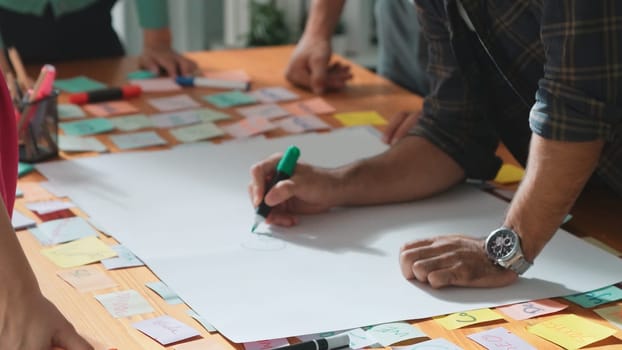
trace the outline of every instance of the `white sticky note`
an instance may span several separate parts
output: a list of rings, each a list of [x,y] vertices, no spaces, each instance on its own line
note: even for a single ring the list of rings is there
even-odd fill
[[[49,214],[50,213],[67,209],[75,207],[75,204],[69,202],[57,200],[51,200],[47,201],[35,202],[26,204],[26,206],[29,210],[34,211],[41,215]]]
[[[256,106],[246,107],[236,109],[237,113],[247,118],[253,118],[260,117],[268,119],[271,119],[283,117],[289,115],[289,112],[279,106],[275,104],[264,104]]]
[[[179,126],[195,124],[201,122],[200,112],[192,110],[193,111],[186,111],[171,113],[164,113],[152,115],[150,118],[152,122],[156,127],[161,128],[169,128]]]
[[[42,236],[37,236],[43,245],[51,245],[68,242],[87,237],[96,237],[97,233],[82,217],[71,217],[44,222],[38,225],[38,230]]]
[[[385,347],[402,341],[428,336],[419,329],[419,328],[408,323],[402,322],[398,322],[394,323],[389,323],[376,325],[367,330],[368,335],[377,340],[379,344]]]
[[[70,152],[105,152],[107,151],[107,147],[96,138],[94,137],[84,137],[69,135],[58,135],[58,146],[61,151]]]
[[[243,343],[245,350],[268,350],[284,346],[289,345],[288,339],[283,338],[276,339],[271,339],[252,342]]]
[[[36,221],[28,217],[16,210],[13,210],[11,221],[12,223],[12,227],[17,231],[37,226],[36,225]]]
[[[217,137],[224,135],[225,133],[224,131],[213,123],[203,123],[179,128],[171,130],[170,132],[178,141],[186,143],[199,141]]]
[[[136,290],[127,290],[125,291],[116,292],[99,295],[94,296],[106,309],[114,318],[121,318],[141,314],[155,312],[149,304]]]
[[[129,249],[122,245],[117,245],[109,247],[113,250],[119,255],[116,257],[102,260],[101,262],[107,270],[134,267],[140,266],[144,266],[144,263],[133,254]]]
[[[176,95],[176,96],[157,98],[149,99],[148,103],[157,109],[161,111],[170,111],[186,109],[196,108],[200,107],[200,104],[187,95]]]
[[[162,138],[154,131],[147,131],[145,132],[141,132],[119,135],[114,135],[110,136],[111,141],[120,149],[124,150],[154,146],[165,145],[168,143]]]
[[[133,327],[157,341],[162,345],[166,345],[201,335],[196,329],[195,329],[169,316],[163,316],[145,320],[132,324]]]

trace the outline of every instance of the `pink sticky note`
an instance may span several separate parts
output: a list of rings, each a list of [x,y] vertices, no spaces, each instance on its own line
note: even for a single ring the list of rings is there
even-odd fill
[[[528,350],[536,350],[536,349],[514,334],[502,327],[496,328],[469,335],[468,337],[486,348],[491,350],[496,349]]]
[[[257,106],[245,107],[236,109],[237,113],[247,118],[263,117],[264,118],[270,119],[283,117],[289,115],[289,112],[279,106],[275,104],[262,104]]]
[[[267,350],[283,346],[289,345],[288,339],[283,338],[274,339],[258,341],[252,342],[244,343],[245,350]]]
[[[236,81],[245,82],[249,82],[250,78],[247,73],[243,70],[229,70],[225,71],[215,71],[205,72],[204,75],[206,78],[224,80]]]
[[[557,312],[567,308],[568,306],[550,299],[541,299],[539,300],[531,301],[498,308],[495,310],[499,311],[515,320],[522,320]]]
[[[154,78],[156,79],[131,80],[131,84],[140,86],[143,92],[162,92],[177,91],[182,90],[180,86],[176,84],[172,78]]]
[[[129,103],[125,101],[113,101],[109,102],[105,102],[93,104],[88,104],[83,107],[86,111],[95,116],[99,117],[103,117],[111,115],[115,115],[136,113],[139,111],[136,107]]]
[[[281,120],[275,123],[282,129],[290,133],[302,133],[307,131],[324,130],[332,128],[326,123],[318,117],[314,115],[304,115],[302,116],[295,116]]]
[[[145,320],[132,324],[133,327],[157,341],[162,345],[166,345],[194,337],[199,336],[199,332],[195,329],[169,316],[163,316]]]
[[[282,106],[282,107],[293,115],[323,114],[326,114],[335,112],[335,108],[326,102],[323,98],[318,97],[303,101],[290,103]]]
[[[265,118],[255,117],[257,118],[251,118],[245,119],[237,123],[232,124],[228,125],[222,127],[225,131],[236,138],[248,137],[254,135],[269,131],[278,127]]]

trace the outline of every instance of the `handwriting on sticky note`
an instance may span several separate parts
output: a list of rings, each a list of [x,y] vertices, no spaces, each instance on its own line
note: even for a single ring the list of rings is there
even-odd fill
[[[87,292],[96,290],[116,287],[118,284],[108,276],[95,266],[85,266],[69,270],[59,271],[57,274],[64,280],[79,291],[82,292]]]
[[[374,111],[361,111],[357,112],[340,113],[336,114],[333,116],[338,120],[345,126],[371,125],[385,125],[387,122],[381,115]]]
[[[394,323],[388,323],[374,326],[367,330],[367,333],[378,341],[378,343],[385,347],[398,342],[422,337],[426,337],[426,334],[422,332],[419,328],[410,324],[403,322],[398,322]]]
[[[606,327],[594,322],[578,316],[570,314],[550,319],[527,328],[530,332],[568,349],[576,349],[598,341],[608,337],[616,333],[616,330]]]
[[[184,127],[173,129],[170,132],[178,141],[186,143],[199,141],[217,137],[224,135],[226,133],[221,129],[213,123],[209,122],[207,123],[202,123]]]
[[[106,294],[96,295],[95,297],[106,309],[113,317],[118,318],[127,317],[140,314],[149,313],[154,311],[147,301],[135,290],[124,290],[126,291],[114,292]]]
[[[354,349],[354,350],[363,348],[371,346],[379,342],[372,336],[372,335],[360,328],[356,328],[347,332],[349,337],[349,345],[350,349]],[[312,339],[318,338],[315,335]]]
[[[157,341],[162,345],[166,345],[200,335],[197,330],[169,316],[162,316],[155,318],[142,321],[132,324],[132,326]]]
[[[97,233],[86,221],[86,220],[80,217],[72,217],[70,218],[66,218],[48,221],[37,226],[42,236],[38,237],[42,244],[49,245],[68,242],[87,237],[96,237]]]
[[[91,114],[98,117],[104,117],[112,115],[129,114],[138,112],[138,108],[128,102],[124,101],[111,101],[109,102],[105,102],[93,104],[88,104],[84,106],[84,109]]]
[[[318,115],[332,113],[335,111],[335,108],[326,102],[323,98],[318,97],[302,101],[290,103],[283,106],[283,108],[293,115],[303,115],[316,114]]]
[[[622,299],[622,289],[615,286],[609,286],[607,287],[579,294],[564,297],[564,299],[568,300],[583,307],[588,308],[592,308],[604,304]]]
[[[471,339],[490,350],[508,349],[513,350],[536,350],[536,349],[514,334],[502,327],[491,329],[481,332],[472,334],[468,336]]]
[[[257,117],[258,118],[253,118],[245,119],[241,121],[236,123],[223,126],[223,130],[224,130],[231,135],[237,138],[247,137],[250,136],[255,135],[275,129],[277,126],[266,119]]]
[[[289,345],[288,339],[283,338],[279,338],[277,339],[271,339],[244,343],[245,350],[268,350],[279,347]]]
[[[477,310],[473,310],[466,312],[461,312],[452,314],[441,318],[437,318],[436,321],[444,327],[449,330],[457,329],[463,327],[485,322],[501,319],[502,317],[501,315],[489,309],[479,309]]]
[[[615,305],[613,306],[595,309],[594,311],[602,317],[613,325],[622,330],[622,305]]]
[[[512,305],[503,307],[496,308],[496,310],[516,320],[522,320],[557,312],[567,308],[567,305],[555,301],[550,299],[541,299]]]
[[[116,256],[116,253],[108,246],[96,237],[91,236],[51,248],[43,249],[41,251],[43,255],[60,267],[65,268],[75,267],[99,261],[106,258]]]
[[[503,164],[494,180],[496,182],[502,184],[516,183],[521,181],[525,173],[523,169],[517,166],[510,164]]]

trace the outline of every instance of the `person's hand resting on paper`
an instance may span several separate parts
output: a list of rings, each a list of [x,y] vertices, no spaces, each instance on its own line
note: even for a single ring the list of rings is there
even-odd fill
[[[168,28],[162,29],[144,29],[144,46],[142,54],[140,57],[140,66],[157,75],[160,73],[160,69],[164,70],[168,76],[173,77],[180,75],[185,76],[194,75],[198,68],[196,62],[186,58],[173,50],[171,44],[171,34]]]
[[[347,81],[352,79],[352,75],[350,70],[350,66],[337,62],[330,63],[332,52],[329,40],[304,36],[298,44],[290,60],[286,69],[286,78],[295,85],[309,89],[317,94],[322,94],[329,90],[338,90],[344,88]]]
[[[390,119],[388,124],[384,130],[382,138],[383,142],[389,145],[393,145],[394,144],[408,134],[409,130],[414,126],[421,115],[421,111],[401,111],[395,115]]]

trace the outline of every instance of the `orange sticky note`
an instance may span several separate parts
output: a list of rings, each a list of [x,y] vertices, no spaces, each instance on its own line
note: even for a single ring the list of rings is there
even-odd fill
[[[129,103],[125,101],[112,101],[110,102],[105,102],[85,105],[83,108],[88,112],[93,115],[99,117],[103,117],[111,115],[127,114],[136,113],[139,111],[136,107]]]
[[[387,122],[381,115],[374,111],[362,111],[358,112],[338,113],[333,116],[340,121],[344,126],[372,125],[385,125]]]
[[[38,184],[39,183],[32,182],[22,182],[19,186],[23,193],[24,199],[29,202],[53,200],[55,198],[52,194]]]
[[[476,324],[490,321],[495,320],[502,319],[502,316],[498,313],[486,308],[486,309],[471,310],[471,311],[455,313],[444,317],[438,318],[435,320],[439,323],[445,328],[449,330],[452,330]]]
[[[525,173],[525,171],[521,168],[511,164],[503,164],[494,180],[496,182],[502,184],[507,184],[519,182],[521,181]]]
[[[60,271],[57,274],[64,280],[81,292],[85,292],[116,287],[118,284],[96,266],[85,266],[70,270]]]
[[[544,315],[560,311],[568,307],[568,306],[550,299],[542,299],[540,300],[531,301],[498,308],[496,310],[516,320],[522,320]]]
[[[299,115],[305,115],[314,114],[316,115],[332,113],[335,111],[335,108],[326,102],[323,98],[318,97],[302,101],[295,102],[283,105],[282,107],[292,115],[298,116]]]
[[[604,326],[576,315],[570,314],[547,320],[527,328],[528,331],[567,349],[577,349],[587,345],[604,339],[616,333],[616,330]]]

